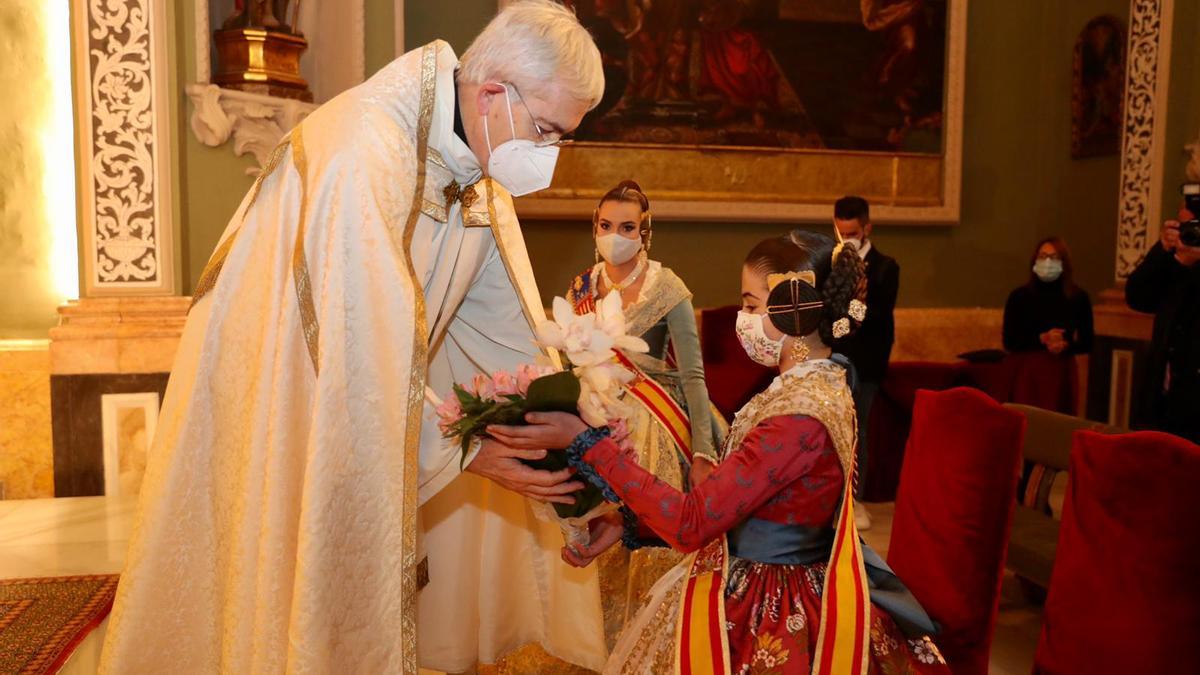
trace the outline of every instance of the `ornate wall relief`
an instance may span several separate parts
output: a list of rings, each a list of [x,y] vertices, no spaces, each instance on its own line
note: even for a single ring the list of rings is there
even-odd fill
[[[1174,0],[1131,0],[1120,189],[1116,265],[1116,280],[1121,283],[1129,276],[1157,235],[1161,217],[1166,120],[1166,104],[1168,93],[1171,32]]]
[[[309,42],[308,50],[301,60],[301,72],[312,88],[316,103],[311,103],[222,88],[211,84],[213,27],[218,27],[234,8],[234,0],[197,0],[195,5],[197,81],[185,87],[193,108],[189,125],[198,140],[209,147],[220,147],[232,139],[231,149],[239,156],[249,153],[254,156],[259,166],[247,172],[256,174],[270,151],[282,137],[320,104],[365,79],[365,9],[363,0],[339,0],[335,2],[307,2],[299,4],[297,26]]]
[[[85,275],[82,286],[85,295],[122,294],[168,294],[175,291],[171,215],[168,67],[164,0],[74,0],[77,86],[76,105],[80,135],[80,198],[83,216],[82,251]]]

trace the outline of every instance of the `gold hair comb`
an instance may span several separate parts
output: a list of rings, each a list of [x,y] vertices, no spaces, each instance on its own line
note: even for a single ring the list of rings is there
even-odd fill
[[[768,274],[767,279],[768,290],[773,291],[777,286],[786,281],[802,281],[815,288],[816,280],[815,272],[808,270],[798,272],[778,273]]]

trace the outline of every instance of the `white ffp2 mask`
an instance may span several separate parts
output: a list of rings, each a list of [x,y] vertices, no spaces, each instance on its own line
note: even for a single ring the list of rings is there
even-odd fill
[[[643,247],[640,239],[631,239],[615,233],[610,233],[596,237],[596,247],[603,259],[614,265],[620,265],[632,259]]]
[[[493,148],[491,144],[489,126],[485,117],[484,124],[485,140],[489,146],[488,176],[498,182],[515,197],[521,196],[546,189],[551,184],[560,148],[556,146],[538,146],[533,140],[517,138],[508,87],[504,85],[510,128],[513,138]]]

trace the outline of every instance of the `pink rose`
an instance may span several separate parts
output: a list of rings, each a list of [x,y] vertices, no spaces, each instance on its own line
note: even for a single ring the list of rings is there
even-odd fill
[[[469,391],[481,399],[487,400],[493,398],[494,394],[494,386],[491,378],[481,373],[474,376]]]
[[[542,376],[539,368],[531,364],[523,364],[517,368],[516,376],[518,393],[523,395],[527,393],[529,387],[532,382]]]
[[[519,393],[518,379],[512,374],[506,371],[498,371],[492,375],[493,398],[499,399],[505,396]]]
[[[457,396],[452,393],[436,408],[436,413],[439,418],[439,427],[444,434],[447,433],[450,427],[462,418],[462,408]]]

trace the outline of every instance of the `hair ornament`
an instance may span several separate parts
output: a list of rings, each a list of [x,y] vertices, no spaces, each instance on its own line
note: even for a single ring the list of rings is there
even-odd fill
[[[832,334],[835,339],[839,339],[847,336],[850,332],[851,327],[849,319],[846,317],[837,320],[832,326]]]
[[[776,273],[768,274],[767,279],[768,290],[772,291],[782,283],[789,281],[802,281],[815,288],[816,284],[816,279],[815,272],[811,270],[803,270],[805,271],[782,273]]]
[[[866,319],[867,305],[857,298],[851,300],[848,307],[848,312],[849,316],[861,324]]]

